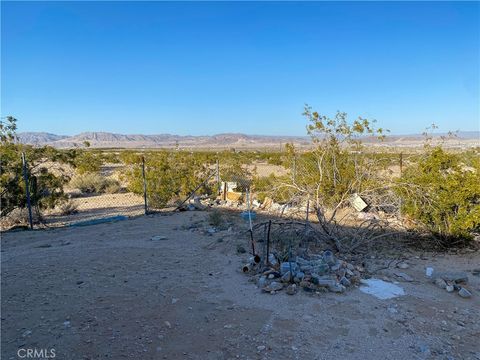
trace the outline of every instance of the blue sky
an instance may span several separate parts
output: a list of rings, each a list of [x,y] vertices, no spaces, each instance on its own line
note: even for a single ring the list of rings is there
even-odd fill
[[[279,135],[305,135],[305,121],[301,115],[304,103],[308,103],[321,114],[332,115],[338,110],[346,111],[352,117],[376,118],[379,124],[397,134],[419,133],[434,121],[442,130],[479,130],[480,35],[479,31],[480,6],[478,2],[211,2],[2,2],[1,7],[1,116],[12,115],[19,118],[19,131],[42,131],[70,135],[85,131],[100,131],[153,134],[166,133],[201,135],[228,132]]]

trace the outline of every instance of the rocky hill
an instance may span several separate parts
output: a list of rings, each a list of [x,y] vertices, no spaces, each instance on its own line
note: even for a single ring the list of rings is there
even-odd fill
[[[295,136],[272,136],[237,134],[233,133],[218,134],[210,136],[184,136],[168,134],[151,135],[133,134],[120,134],[105,132],[86,132],[71,136],[66,136],[40,132],[27,132],[19,134],[20,142],[39,146],[48,145],[60,148],[83,147],[86,140],[94,148],[172,148],[209,149],[226,149],[233,148],[237,149],[274,148],[278,149],[288,143],[292,143],[303,148],[312,144],[309,137]],[[422,145],[424,140],[423,135],[415,134],[413,135],[396,135],[388,136],[385,141],[380,143],[377,139],[365,137],[364,142],[374,144],[378,146],[407,147],[417,147]],[[457,137],[447,141],[446,145],[452,147],[465,147],[480,146],[480,133],[476,131],[457,133]],[[438,134],[434,137],[439,141],[442,134]]]

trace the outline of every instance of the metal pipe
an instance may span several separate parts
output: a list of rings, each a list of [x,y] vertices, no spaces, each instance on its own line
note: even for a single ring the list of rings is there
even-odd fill
[[[27,168],[27,164],[25,154],[23,151],[21,155],[22,160],[23,170],[23,174],[26,190],[26,197],[29,216],[29,221],[30,227],[33,231],[33,220],[31,206],[30,192],[28,179]]]
[[[148,215],[147,195],[147,186],[146,182],[145,165],[145,159],[143,155],[142,158],[142,168],[143,186],[144,205],[144,211],[145,215]]]
[[[271,223],[272,223],[270,219],[268,223],[267,233],[267,237],[266,252],[266,265],[268,266],[270,262],[269,260],[270,244],[270,239]]]

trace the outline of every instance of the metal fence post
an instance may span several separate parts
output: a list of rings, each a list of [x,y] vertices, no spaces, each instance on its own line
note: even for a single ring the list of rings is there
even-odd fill
[[[216,173],[217,191],[217,195],[221,192],[220,181],[220,177],[219,160],[217,156],[216,165]]]
[[[25,184],[26,192],[26,197],[29,216],[29,221],[30,227],[33,231],[33,221],[31,205],[30,193],[28,177],[27,170],[27,164],[25,154],[23,151],[21,155],[22,159],[23,175]]]
[[[142,157],[142,168],[143,186],[144,204],[144,209],[145,215],[148,215],[147,193],[146,175],[145,172],[145,159],[143,155]]]

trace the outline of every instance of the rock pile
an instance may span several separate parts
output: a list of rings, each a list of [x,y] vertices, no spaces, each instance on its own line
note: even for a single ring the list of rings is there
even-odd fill
[[[344,293],[349,286],[360,284],[361,274],[363,268],[355,266],[345,261],[335,258],[331,251],[327,250],[320,254],[311,255],[308,259],[298,256],[293,260],[286,262],[278,262],[275,257],[271,255],[268,266],[262,266],[260,261],[257,265],[253,260],[249,267],[243,267],[244,272],[254,273],[255,275],[253,279],[262,290],[273,294],[285,288],[288,295],[292,295],[296,293],[298,288],[308,292],[327,292]]]
[[[468,275],[463,272],[453,272],[435,273],[434,271],[432,278],[434,284],[450,293],[455,291],[458,292],[458,295],[464,298],[470,298],[472,295],[470,291],[463,286],[468,282]]]

